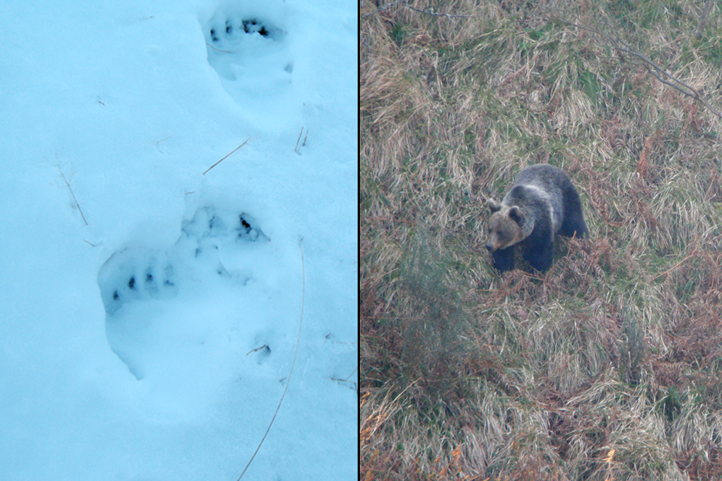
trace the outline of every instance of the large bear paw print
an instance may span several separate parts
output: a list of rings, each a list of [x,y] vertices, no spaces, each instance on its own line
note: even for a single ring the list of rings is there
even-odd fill
[[[207,49],[208,62],[218,74],[224,88],[240,107],[252,115],[256,116],[255,120],[265,120],[270,117],[275,121],[282,120],[288,116],[288,108],[280,109],[279,105],[289,104],[292,99],[291,85],[293,69],[293,61],[289,52],[287,33],[282,26],[284,20],[279,17],[279,11],[283,10],[283,3],[273,7],[264,3],[254,3],[220,6],[213,17],[202,25]]]
[[[271,21],[251,14],[245,15],[230,7],[219,9],[203,29],[208,52],[208,61],[223,79],[230,81],[238,80],[249,89],[253,88],[271,91],[271,87],[277,87],[290,82],[290,75],[293,70],[293,64],[289,57],[285,32]]]
[[[125,248],[113,253],[98,271],[98,282],[102,299],[106,312],[106,334],[110,347],[127,366],[137,379],[143,379],[147,370],[170,337],[167,332],[175,333],[172,317],[180,308],[176,305],[203,290],[202,283],[213,283],[208,292],[229,292],[228,296],[237,297],[233,290],[243,288],[253,277],[252,267],[243,265],[245,258],[240,254],[251,246],[271,242],[252,216],[242,211],[225,211],[212,206],[206,206],[196,211],[192,218],[183,222],[179,239],[171,248],[164,250]],[[202,341],[197,333],[189,333]]]

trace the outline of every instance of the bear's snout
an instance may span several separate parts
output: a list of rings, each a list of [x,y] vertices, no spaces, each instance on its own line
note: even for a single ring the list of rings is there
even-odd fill
[[[487,243],[485,246],[488,251],[491,252],[493,251],[493,245],[491,243]]]

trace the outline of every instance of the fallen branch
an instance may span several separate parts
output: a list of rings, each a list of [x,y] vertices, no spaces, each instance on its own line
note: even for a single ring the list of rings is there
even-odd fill
[[[700,18],[698,25],[695,31],[695,36],[697,39],[701,38],[702,32],[706,25],[713,2],[712,0],[706,0]]]
[[[405,3],[405,1],[403,0],[397,0],[397,1],[386,4],[378,8],[374,11],[369,13],[362,16],[362,18],[366,18],[372,15],[387,9],[402,2]]]
[[[722,113],[711,105],[709,103],[698,90],[674,76],[641,53],[630,46],[614,33],[614,28],[604,19],[601,20],[611,33],[604,32],[599,29],[588,25],[575,23],[571,21],[560,18],[552,13],[548,16],[559,22],[582,29],[604,38],[619,52],[622,57],[626,54],[640,60],[649,73],[661,82],[698,101],[711,112],[722,119]]]

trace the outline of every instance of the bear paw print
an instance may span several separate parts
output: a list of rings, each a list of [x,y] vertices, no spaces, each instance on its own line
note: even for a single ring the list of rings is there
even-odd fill
[[[147,298],[160,299],[171,299],[177,294],[177,283],[174,273],[174,267],[165,253],[145,250],[125,249],[112,255],[100,269],[98,279],[101,295],[107,312],[111,315],[115,314],[124,304]]]
[[[211,18],[201,25],[205,39],[208,63],[217,72],[222,86],[235,101],[247,117],[256,123],[277,129],[279,123],[289,123],[293,117],[288,106],[300,104],[295,97],[292,81],[294,62],[289,44],[292,37],[287,35],[283,14],[285,3],[271,1],[248,5],[228,4],[220,6]]]
[[[114,252],[98,271],[98,283],[106,314],[106,336],[111,348],[137,379],[141,380],[156,358],[150,346],[159,343],[155,333],[164,331],[163,338],[172,339],[174,333],[166,331],[172,324],[158,319],[157,314],[168,308],[172,311],[173,305],[156,304],[155,301],[179,303],[189,302],[185,294],[203,292],[204,285],[222,287],[221,292],[227,292],[234,298],[233,290],[244,287],[254,276],[247,252],[252,245],[270,242],[269,237],[262,231],[253,217],[243,211],[218,209],[213,206],[206,206],[197,210],[191,219],[182,222],[180,238],[173,246],[164,251],[134,248],[127,248]],[[225,265],[223,255],[231,262]]]

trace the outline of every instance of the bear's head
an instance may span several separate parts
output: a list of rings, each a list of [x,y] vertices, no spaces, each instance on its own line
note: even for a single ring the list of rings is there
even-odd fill
[[[511,206],[498,203],[490,199],[486,202],[492,214],[489,220],[489,238],[486,244],[487,251],[492,252],[508,248],[522,241],[529,235],[528,228],[529,223],[520,207],[515,205]]]

